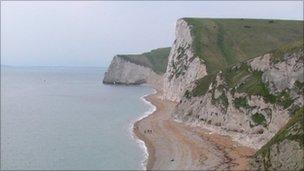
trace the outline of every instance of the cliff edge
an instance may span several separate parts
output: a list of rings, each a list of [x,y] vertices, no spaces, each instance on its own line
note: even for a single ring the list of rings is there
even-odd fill
[[[184,18],[177,21],[176,29],[176,39],[173,44],[169,57],[167,70],[164,76],[164,98],[178,103],[171,115],[176,120],[194,126],[202,127],[221,134],[230,136],[235,141],[255,149],[265,148],[269,151],[262,155],[258,153],[252,168],[257,169],[299,169],[303,169],[303,145],[287,139],[270,147],[265,147],[268,142],[286,125],[294,113],[304,106],[303,95],[304,74],[303,37],[303,21],[271,20],[241,19],[212,19]],[[293,152],[287,152],[289,148]],[[289,157],[295,160],[290,161]]]
[[[223,135],[227,135],[240,144],[260,151],[255,155],[251,164],[252,169],[304,169],[301,160],[303,156],[303,140],[298,137],[303,135],[303,127],[299,126],[300,122],[295,122],[299,112],[303,114],[304,98],[304,58],[303,35],[303,21],[244,19],[216,19],[182,18],[177,21],[176,27],[175,40],[171,48],[161,49],[138,55],[119,55],[115,56],[104,78],[104,83],[117,84],[134,84],[149,83],[163,92],[162,99],[172,101],[177,104],[171,111],[171,119],[199,128],[204,128]]]
[[[256,57],[262,55],[283,45],[300,39],[303,35],[303,21],[272,20],[250,19],[224,19],[192,18],[182,18],[177,21],[175,40],[172,46],[169,57],[167,70],[164,77],[164,99],[178,102],[181,98],[186,90],[193,89],[197,80],[206,76],[250,58]]]
[[[303,85],[304,83],[304,55],[303,40],[278,49],[261,56],[248,60],[213,74],[211,74],[197,81],[195,88],[191,90],[186,90],[172,115],[176,119],[188,123],[204,127],[229,136],[233,137],[235,141],[252,148],[259,149],[265,144],[287,123],[292,112],[304,105]]]
[[[163,88],[162,87],[162,76],[166,68],[170,48],[159,48],[146,53],[141,54],[137,55],[116,55],[113,59],[104,77],[103,82],[105,84],[121,84],[132,85],[146,83],[150,84],[159,89]]]

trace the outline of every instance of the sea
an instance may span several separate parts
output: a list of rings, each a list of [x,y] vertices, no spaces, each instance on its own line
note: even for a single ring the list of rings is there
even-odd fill
[[[132,132],[133,123],[151,110],[151,105],[144,101],[142,97],[153,92],[152,88],[146,85],[132,86],[103,85],[102,81],[106,68],[90,67],[19,67],[1,66],[1,170],[122,170],[144,170],[143,162],[146,158],[143,143],[136,139]]]

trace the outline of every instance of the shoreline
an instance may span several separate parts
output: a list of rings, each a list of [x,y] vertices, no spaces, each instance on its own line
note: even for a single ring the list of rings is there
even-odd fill
[[[158,91],[154,88],[152,88],[152,92],[144,95],[139,98],[146,104],[150,106],[148,110],[144,112],[142,116],[138,117],[135,121],[131,123],[131,133],[132,137],[144,152],[144,158],[141,164],[144,170],[147,170],[147,163],[149,156],[148,148],[147,147],[145,142],[139,138],[137,134],[135,133],[134,128],[136,124],[136,123],[154,113],[157,109],[158,108],[149,101],[146,98],[152,95],[157,94]]]
[[[141,142],[143,148],[147,154],[147,159],[142,164],[146,166],[145,170],[215,170],[243,170],[248,169],[248,159],[254,154],[255,150],[245,146],[243,146],[235,142],[228,136],[224,136],[207,130],[201,127],[195,127],[174,121],[170,114],[174,108],[176,104],[172,102],[161,99],[161,92],[154,89],[156,93],[143,96],[143,99],[155,107],[155,110],[149,114],[143,116],[133,124],[133,132],[137,140]]]
[[[159,93],[159,90],[157,90],[154,88],[153,87],[153,92],[149,94],[143,96],[139,98],[144,101],[144,102],[152,107],[152,111],[149,110],[145,112],[143,116],[139,117],[133,124],[132,131],[135,139],[142,149],[143,149],[145,157],[144,161],[141,163],[145,171],[146,170],[151,170],[151,168],[153,164],[155,159],[154,152],[154,148],[152,144],[145,138],[145,136],[140,133],[139,128],[139,123],[144,119],[150,116],[155,113],[158,109],[156,105],[155,105],[150,101],[149,100],[150,97]]]

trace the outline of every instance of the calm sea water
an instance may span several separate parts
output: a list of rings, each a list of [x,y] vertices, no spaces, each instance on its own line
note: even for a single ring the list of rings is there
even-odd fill
[[[130,130],[130,125],[146,111],[151,108],[139,98],[144,95],[152,92],[152,88],[145,86],[111,86],[102,84],[104,69],[92,68],[34,67],[29,68],[5,67],[1,67],[1,169],[70,169],[74,170],[81,169],[142,169],[141,163],[144,158],[144,154],[142,150],[132,137]]]

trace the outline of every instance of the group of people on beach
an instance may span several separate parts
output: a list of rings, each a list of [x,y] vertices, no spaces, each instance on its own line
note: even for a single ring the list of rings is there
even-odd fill
[[[143,133],[150,133],[151,135],[152,131],[151,129],[147,129],[143,131],[145,132]],[[140,128],[137,126],[133,128],[136,130],[138,130]]]
[[[144,133],[152,133],[152,130],[150,129],[146,129],[148,130],[144,130]]]

